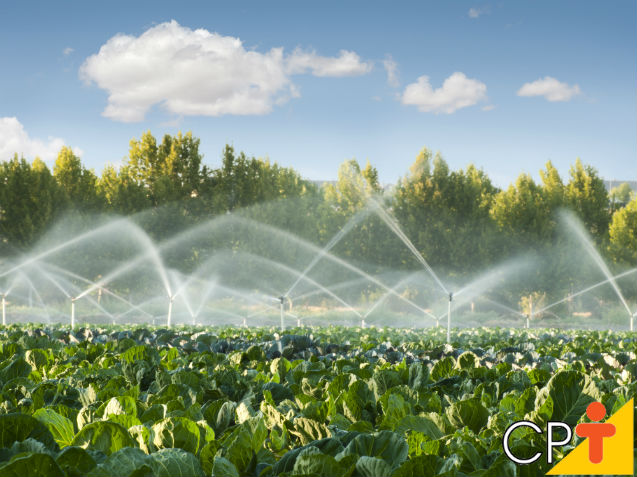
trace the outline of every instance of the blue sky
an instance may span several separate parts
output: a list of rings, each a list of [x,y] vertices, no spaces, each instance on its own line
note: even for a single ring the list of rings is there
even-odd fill
[[[19,152],[31,159],[37,154],[51,162],[62,143],[77,148],[86,164],[99,173],[107,162],[118,164],[127,154],[129,140],[149,130],[157,136],[190,130],[200,139],[205,162],[217,167],[224,144],[293,167],[310,179],[335,179],[339,163],[347,159],[368,160],[378,168],[382,182],[392,182],[406,173],[422,146],[440,152],[454,170],[473,163],[485,170],[498,186],[505,186],[521,172],[537,173],[550,158],[565,178],[576,156],[597,168],[604,178],[636,179],[636,101],[637,67],[635,2],[401,2],[294,2],[137,2],[0,2],[0,160]],[[387,75],[391,64],[396,77]]]

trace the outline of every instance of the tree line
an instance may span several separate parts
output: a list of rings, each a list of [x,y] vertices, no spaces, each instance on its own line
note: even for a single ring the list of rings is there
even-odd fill
[[[341,164],[336,182],[320,186],[302,177],[296,170],[235,151],[232,146],[225,146],[218,169],[204,164],[199,150],[200,140],[190,133],[164,136],[160,142],[149,132],[131,141],[128,156],[118,168],[108,164],[100,175],[83,165],[81,160],[69,147],[62,147],[51,170],[39,157],[30,162],[19,155],[0,163],[0,254],[7,257],[31,248],[61,216],[72,214],[77,219],[104,214],[144,217],[140,225],[157,241],[185,228],[222,214],[240,213],[269,223],[324,245],[354,216],[366,207],[370,196],[382,202],[430,265],[452,276],[462,277],[531,249],[541,254],[561,240],[557,211],[568,208],[580,218],[607,260],[620,267],[633,266],[637,260],[637,200],[629,187],[622,185],[608,193],[596,170],[577,159],[570,169],[568,177],[563,179],[549,160],[541,171],[539,183],[525,172],[504,190],[495,186],[485,172],[472,165],[460,170],[451,170],[440,154],[423,148],[405,176],[389,188],[383,188],[373,165],[362,166],[354,159]],[[349,233],[338,246],[338,255],[399,270],[414,265],[407,249],[397,247],[394,234],[372,214]],[[531,290],[541,289],[542,276],[524,286]]]

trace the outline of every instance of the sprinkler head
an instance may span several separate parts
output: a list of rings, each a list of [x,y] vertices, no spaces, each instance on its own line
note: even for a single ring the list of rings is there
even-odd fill
[[[279,300],[281,305],[284,305],[287,297],[282,295],[283,296],[278,297],[278,301]]]
[[[453,292],[449,292],[449,301],[451,302],[453,298]]]

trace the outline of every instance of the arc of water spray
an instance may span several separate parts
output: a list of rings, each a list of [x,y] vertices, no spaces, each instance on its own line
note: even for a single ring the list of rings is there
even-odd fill
[[[367,310],[363,316],[363,319],[367,318],[375,309],[387,299],[392,292],[397,292],[398,287],[399,288],[407,282],[411,280],[416,273],[410,275],[402,280],[389,291],[384,294]],[[430,317],[436,320],[436,316],[431,313],[425,309],[414,304],[411,305],[414,306],[421,312]]]
[[[51,321],[51,316],[48,309],[43,300],[42,297],[34,285],[32,281],[22,270],[18,270],[18,272],[28,284],[30,288],[35,294],[46,315],[49,322]]]
[[[125,219],[119,219],[119,220],[106,224],[76,237],[70,240],[45,251],[35,256],[29,258],[19,263],[8,270],[0,273],[0,277],[5,276],[28,265],[67,247],[79,242],[99,233],[105,228],[112,227],[115,223],[124,222],[131,223]]]
[[[314,256],[314,257],[302,273],[291,286],[283,296],[289,296],[295,288],[307,274],[331,249],[365,217],[370,214],[370,208],[366,206],[349,219],[344,227],[339,230],[330,240],[320,252]]]
[[[80,275],[58,266],[47,263],[45,263],[46,266],[52,268],[58,272],[65,274],[71,277],[81,281],[91,286],[95,285],[96,283]],[[133,310],[137,310],[143,313],[149,317],[153,316],[152,315],[119,295],[113,292],[107,288],[101,287],[102,291],[106,294],[114,298],[131,307],[131,311]],[[76,297],[78,299],[82,298],[85,294],[83,292]]]
[[[501,308],[512,313],[522,317],[527,317],[527,315],[520,311],[508,306],[496,301],[490,299],[486,297],[480,297],[480,299],[489,303],[493,305]]]
[[[160,250],[179,243],[184,237],[197,234],[206,229],[212,221],[225,221],[230,220],[238,222],[244,226],[249,226],[253,227],[257,225],[272,234],[296,241],[298,243],[305,248],[317,253],[322,252],[319,247],[290,233],[263,223],[242,217],[225,215],[216,218],[207,223],[200,224],[189,230],[172,237],[158,246]],[[353,272],[387,291],[389,287],[374,277],[366,273],[359,268],[342,259],[328,252],[324,254],[324,258]],[[394,293],[397,298],[416,306],[414,303],[398,294]]]
[[[403,242],[434,279],[449,299],[447,314],[447,343],[450,343],[451,315],[451,303],[453,299],[453,292],[449,291],[422,255],[416,248],[399,226],[397,222],[385,211],[383,207],[374,200],[375,199],[369,198],[375,204],[379,216]]]
[[[79,298],[79,296],[71,296],[69,292],[67,291],[52,278],[49,273],[43,270],[42,267],[38,266],[40,273],[63,293],[66,297],[70,299],[71,303],[71,328],[74,328],[75,320],[75,303]],[[98,303],[90,297],[87,299],[96,307],[106,315],[113,319],[113,315],[105,309]]]
[[[609,283],[613,281],[624,277],[637,272],[637,268],[634,268],[616,275],[610,279],[606,279],[577,292],[569,294],[568,296],[549,305],[541,309],[534,312],[534,314],[538,314],[576,297],[586,293],[594,289]]]
[[[166,291],[169,297],[174,298],[165,268],[160,255],[157,249],[149,238],[142,233],[143,240],[148,250],[142,255],[111,272],[111,273],[97,282],[92,286],[88,288],[77,297],[80,298],[98,288],[103,287],[107,283],[128,271],[134,268],[149,257],[153,261],[162,281]]]
[[[447,296],[451,293],[439,278],[427,261],[417,249],[411,241],[402,230],[398,224],[377,201],[370,197],[370,201],[375,205],[375,210],[380,217],[401,240],[408,248],[416,258],[424,267],[440,287]]]
[[[627,303],[608,267],[594,246],[591,240],[578,222],[573,218],[571,214],[563,213],[562,216],[569,226],[576,234],[577,238],[581,241],[589,254],[604,274],[613,288],[629,315],[630,319],[630,330],[633,331],[634,314]]]

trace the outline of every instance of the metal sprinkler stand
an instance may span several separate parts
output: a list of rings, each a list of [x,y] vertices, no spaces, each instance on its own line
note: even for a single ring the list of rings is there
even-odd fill
[[[361,321],[361,328],[364,329],[366,325],[366,323],[364,317]]]
[[[75,324],[75,304],[76,298],[72,297],[71,298],[71,328],[73,331]]]
[[[636,316],[637,318],[637,311],[631,315],[630,322],[630,331],[633,332],[634,330],[634,321]]]
[[[6,294],[3,294],[2,297],[2,325],[5,326],[6,326]]]
[[[284,317],[284,310],[285,304],[287,297],[283,295],[281,295],[278,299],[280,303],[280,330],[283,331],[285,330]]]
[[[453,298],[453,292],[450,292],[449,295],[448,309],[447,318],[447,342],[449,345],[450,341],[450,337],[451,319],[451,305]]]
[[[170,298],[169,302],[167,318],[167,327],[169,328],[171,327],[172,315],[172,309],[174,298],[174,296],[170,296],[169,298]]]
[[[527,316],[526,323],[526,328],[529,329],[530,327],[530,320],[532,319],[533,313],[533,300],[532,296],[533,295],[529,296],[529,312]]]

